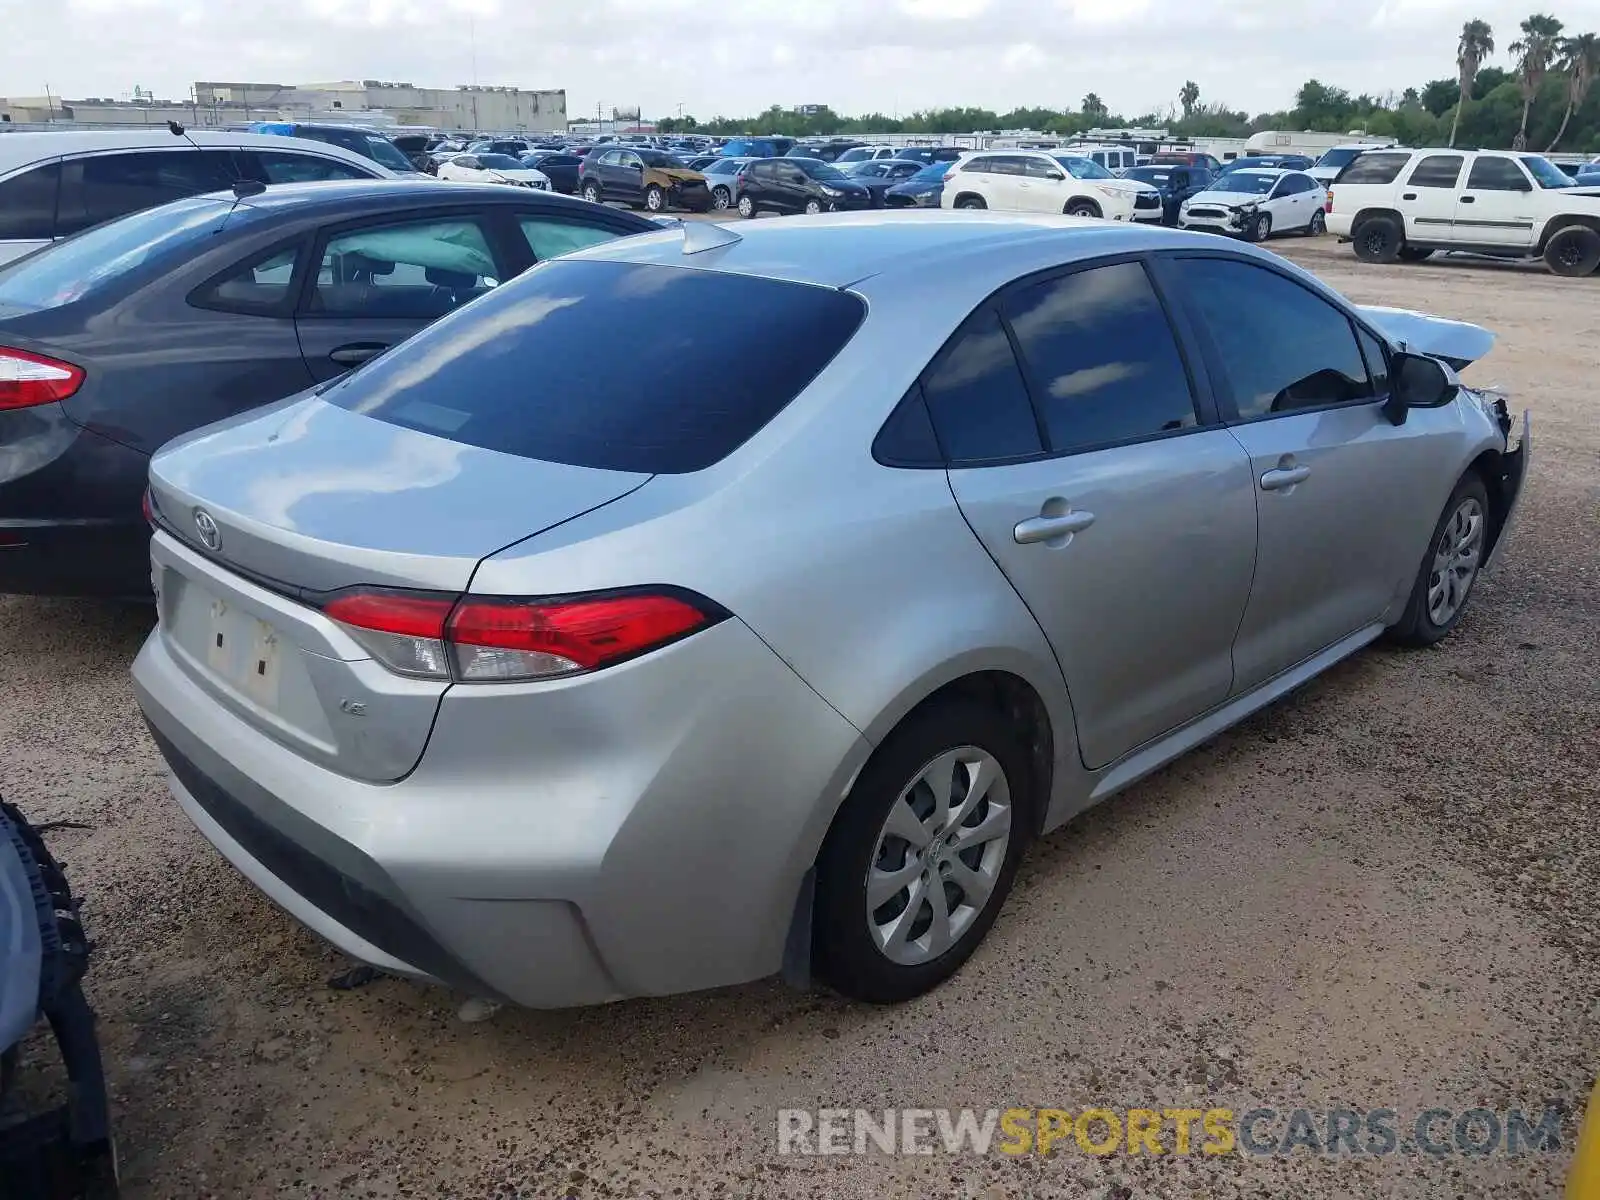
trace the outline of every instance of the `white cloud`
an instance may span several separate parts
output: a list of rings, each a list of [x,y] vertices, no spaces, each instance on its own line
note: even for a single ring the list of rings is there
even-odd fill
[[[1171,105],[1184,78],[1198,81],[1203,102],[1222,101],[1253,112],[1289,107],[1296,88],[1310,76],[1358,92],[1386,93],[1454,74],[1454,43],[1463,19],[1482,16],[1507,45],[1526,5],[1508,0],[1352,0],[1336,9],[1257,0],[745,0],[710,5],[703,0],[594,0],[521,4],[505,0],[287,0],[265,8],[221,0],[0,0],[6,10],[0,45],[0,84],[15,95],[128,95],[136,85],[181,100],[196,79],[293,83],[377,77],[452,88],[476,76],[482,83],[566,88],[573,115],[612,105],[643,105],[648,114],[747,115],[773,104],[828,103],[840,112],[901,111],[944,105],[1063,107],[1092,91],[1126,116]],[[1573,27],[1596,23],[1595,0],[1562,0],[1553,10]],[[1382,20],[1385,36],[1374,41],[1373,21]]]

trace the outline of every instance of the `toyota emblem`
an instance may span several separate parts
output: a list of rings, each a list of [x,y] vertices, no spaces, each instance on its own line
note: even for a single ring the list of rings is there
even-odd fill
[[[220,550],[221,536],[220,529],[212,516],[203,509],[197,509],[194,514],[194,519],[197,532],[201,541],[206,548],[214,552]]]

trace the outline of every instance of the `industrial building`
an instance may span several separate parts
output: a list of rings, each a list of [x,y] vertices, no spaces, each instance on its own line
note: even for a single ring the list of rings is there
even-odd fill
[[[163,100],[142,92],[132,100],[97,98],[73,100],[50,96],[0,98],[0,122],[24,125],[69,122],[81,125],[146,125],[175,120],[196,128],[220,128],[258,120],[337,121],[385,126],[504,131],[521,130],[558,132],[567,129],[566,90],[466,85],[444,89],[375,80],[304,84],[228,82],[196,82],[188,100]]]

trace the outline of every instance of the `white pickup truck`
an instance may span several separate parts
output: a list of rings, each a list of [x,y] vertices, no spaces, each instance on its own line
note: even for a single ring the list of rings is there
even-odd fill
[[[1439,251],[1460,251],[1511,258],[1542,258],[1553,274],[1585,277],[1600,267],[1600,188],[1573,186],[1573,180],[1540,155],[1513,152],[1398,148],[1366,151],[1349,163],[1330,185],[1326,217],[1327,229],[1353,246],[1357,258],[1370,262],[1420,261]]]

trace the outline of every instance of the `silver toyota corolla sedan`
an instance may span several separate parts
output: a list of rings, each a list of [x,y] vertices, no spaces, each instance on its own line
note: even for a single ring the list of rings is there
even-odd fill
[[[598,246],[537,267],[337,383],[181,438],[153,459],[150,500],[159,623],[133,668],[140,702],[170,767],[176,800],[223,854],[287,912],[350,954],[379,968],[530,1006],[565,1006],[712,987],[782,972],[879,1003],[917,996],[955,972],[991,928],[1028,843],[1384,635],[1409,646],[1437,642],[1459,621],[1476,576],[1502,546],[1529,466],[1528,424],[1454,374],[1494,340],[1474,326],[1351,304],[1271,254],[1197,235],[1054,217],[950,214],[828,216],[725,228],[694,224]],[[720,363],[725,386],[708,389],[688,358]]]

